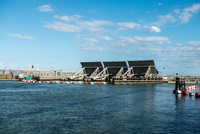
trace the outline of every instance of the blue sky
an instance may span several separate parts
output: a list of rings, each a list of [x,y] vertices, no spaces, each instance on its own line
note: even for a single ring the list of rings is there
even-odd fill
[[[154,60],[159,71],[166,74],[175,74],[176,72],[182,75],[200,75],[200,10],[200,1],[198,0],[118,0],[1,0],[0,3],[0,68],[29,69],[33,64],[36,69],[45,70],[50,70],[52,69],[68,71],[78,71],[81,67],[79,62],[96,61],[112,61],[145,60]]]

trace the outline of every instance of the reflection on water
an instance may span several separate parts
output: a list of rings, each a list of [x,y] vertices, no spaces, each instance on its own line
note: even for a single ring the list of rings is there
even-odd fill
[[[121,133],[178,133],[196,133],[200,132],[200,121],[199,123],[200,115],[199,113],[200,109],[200,100],[193,97],[172,94],[173,85],[168,84],[148,85],[104,85],[64,84],[42,84],[30,83],[8,82],[0,82],[0,133]]]

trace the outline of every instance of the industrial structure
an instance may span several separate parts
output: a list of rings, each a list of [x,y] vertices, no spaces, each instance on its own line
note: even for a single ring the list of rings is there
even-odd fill
[[[116,61],[114,62],[103,62],[104,66],[108,69],[107,70],[109,77],[109,79],[115,78],[113,77],[119,78],[126,72],[128,67],[127,66],[126,61]]]
[[[158,70],[157,70],[155,65],[154,60],[139,60],[137,61],[116,61],[96,62],[81,62],[82,67],[81,70],[70,77],[69,76],[69,80],[73,80],[90,81],[109,81],[115,84],[115,83],[124,82],[128,82],[137,80],[149,80],[148,83],[151,80],[154,80],[154,82],[160,82],[161,79],[158,79]]]
[[[155,64],[153,60],[141,60],[137,61],[128,61],[129,66],[132,72],[133,75],[134,73],[134,76],[141,77],[157,77],[158,75],[158,70],[156,68]]]

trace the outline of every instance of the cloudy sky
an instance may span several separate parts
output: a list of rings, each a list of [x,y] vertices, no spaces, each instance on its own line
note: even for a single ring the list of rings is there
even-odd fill
[[[79,62],[94,61],[112,61],[145,60],[155,60],[156,65],[160,73],[171,74],[178,73],[182,75],[200,75],[200,10],[200,0],[108,0],[20,0],[1,0],[0,3],[0,68],[29,69],[33,64],[36,69],[44,70],[59,69],[67,71],[78,71],[81,67]]]

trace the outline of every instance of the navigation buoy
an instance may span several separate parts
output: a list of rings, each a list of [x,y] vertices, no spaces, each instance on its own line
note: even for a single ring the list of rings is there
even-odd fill
[[[195,97],[200,97],[200,92],[199,92],[195,94]]]
[[[94,85],[94,82],[90,82],[91,85]]]
[[[56,84],[58,84],[58,81],[53,82]]]
[[[75,82],[72,82],[72,84],[75,84]]]
[[[101,83],[105,85],[106,83],[107,82],[103,82]]]
[[[100,85],[100,82],[96,82],[97,85]]]
[[[69,84],[68,80],[66,83],[67,84]]]
[[[183,91],[183,95],[188,95],[189,93],[187,91]]]
[[[88,82],[84,82],[84,84],[88,84]]]
[[[65,83],[61,81],[60,84],[64,84]]]

